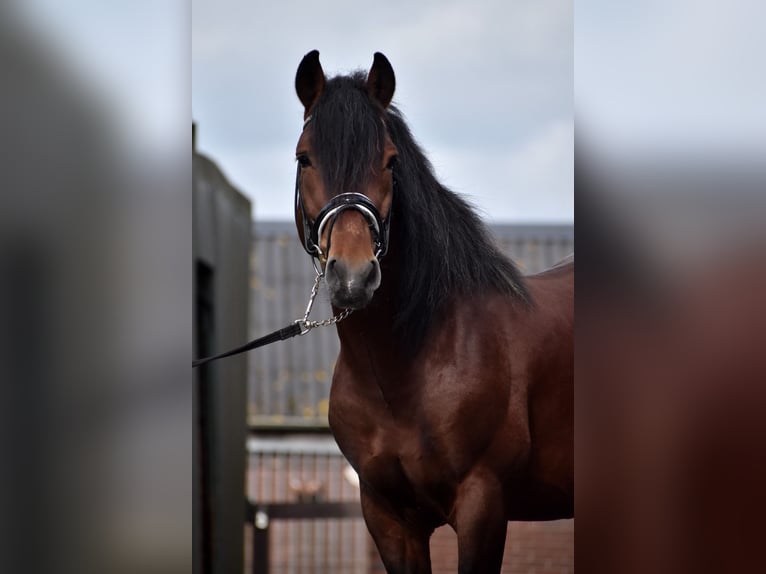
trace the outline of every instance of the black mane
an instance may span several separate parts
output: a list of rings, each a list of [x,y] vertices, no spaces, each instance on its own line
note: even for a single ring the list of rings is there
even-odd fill
[[[419,348],[436,314],[449,299],[458,295],[468,296],[490,291],[505,293],[527,304],[530,300],[521,275],[513,263],[499,251],[486,227],[467,202],[438,182],[429,161],[411,134],[400,111],[392,104],[385,112],[366,95],[364,72],[357,72],[349,76],[339,76],[329,80],[312,114],[314,149],[325,172],[326,184],[337,193],[356,190],[369,172],[369,166],[380,159],[385,138],[381,116],[391,139],[398,151],[398,160],[394,169],[395,184],[392,209],[390,258],[395,257],[401,265],[395,290],[396,308],[394,331],[403,348],[413,353]],[[382,263],[384,285],[386,281],[386,258]]]

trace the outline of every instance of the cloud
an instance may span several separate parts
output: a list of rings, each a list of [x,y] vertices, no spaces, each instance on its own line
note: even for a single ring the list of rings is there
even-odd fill
[[[472,152],[460,149],[446,148],[435,148],[430,157],[442,182],[453,190],[462,194],[477,207],[487,219],[496,222],[519,221],[573,221],[573,158],[572,153],[574,133],[573,120],[567,119],[552,122],[542,127],[519,145]]]
[[[426,149],[450,157],[446,175],[460,174],[459,185],[478,183],[480,189],[497,189],[508,184],[498,169],[553,125],[573,116],[572,0],[542,0],[533,3],[487,0],[476,2],[430,0],[416,3],[392,0],[372,18],[363,3],[339,0],[318,5],[299,2],[257,3],[234,0],[224,3],[196,0],[193,5],[193,116],[199,123],[199,148],[209,151],[244,190],[256,198],[256,214],[291,216],[291,200],[279,211],[273,199],[291,188],[293,146],[300,130],[302,110],[293,90],[294,73],[301,56],[311,49],[319,48],[326,73],[332,74],[370,66],[373,52],[382,50],[392,62],[398,79],[394,101],[404,111],[414,135]],[[514,198],[515,206],[483,205],[484,195],[476,195],[484,211],[511,213],[525,219],[543,214],[558,221],[572,216],[565,200],[557,211],[550,198],[564,191],[545,191]],[[533,157],[513,169],[514,187],[525,189],[533,184],[559,190],[566,186],[552,175],[543,182],[542,170],[532,171],[531,165],[542,160]],[[555,136],[549,134],[549,160],[561,163],[548,169],[549,175],[571,171],[573,149],[553,153]]]
[[[634,8],[610,8],[585,4],[578,7],[577,68],[578,120],[608,155],[632,159],[641,154],[663,157],[713,151],[712,156],[748,145],[760,151],[766,143],[766,112],[763,103],[766,92],[766,75],[761,74],[763,49],[757,45],[766,13],[765,3],[752,2],[725,4],[708,0],[667,3],[655,0]],[[604,50],[604,46],[614,46],[613,50]]]

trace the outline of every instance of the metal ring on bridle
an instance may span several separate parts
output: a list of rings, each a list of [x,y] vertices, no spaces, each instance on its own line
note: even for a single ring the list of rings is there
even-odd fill
[[[343,211],[350,209],[354,209],[360,212],[374,229],[374,241],[376,249],[375,257],[377,258],[381,252],[379,217],[374,212],[364,205],[353,200],[359,197],[363,198],[369,202],[369,199],[364,195],[356,193],[344,193],[333,198],[333,202],[337,199],[341,199],[341,204],[331,208],[324,213],[320,213],[320,217],[315,224],[316,234],[312,228],[312,240],[319,254],[320,258],[326,257],[321,248],[321,240],[326,225],[332,221]],[[347,199],[352,199],[352,201],[344,201]]]

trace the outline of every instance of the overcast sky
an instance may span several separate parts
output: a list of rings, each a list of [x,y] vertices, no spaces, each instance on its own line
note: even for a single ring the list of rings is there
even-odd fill
[[[198,149],[216,160],[232,183],[253,199],[256,219],[291,219],[294,178],[294,149],[302,124],[302,108],[293,89],[295,71],[304,53],[317,48],[327,76],[370,67],[374,51],[382,51],[393,64],[398,82],[394,100],[406,116],[413,133],[430,158],[441,181],[473,202],[487,219],[496,222],[572,222],[573,216],[573,12],[571,0],[510,1],[506,0],[438,0],[368,3],[349,0],[318,2],[230,0],[192,0],[192,112],[198,128]]]

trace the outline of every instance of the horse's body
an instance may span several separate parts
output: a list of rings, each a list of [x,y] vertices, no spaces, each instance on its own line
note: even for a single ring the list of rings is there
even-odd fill
[[[319,208],[341,192],[365,193],[378,220],[353,205],[334,215],[316,237],[335,308],[356,310],[338,326],[341,348],[334,373],[330,399],[329,423],[341,450],[359,474],[364,517],[389,573],[430,572],[429,537],[435,528],[448,522],[458,533],[459,572],[499,572],[508,520],[543,520],[573,517],[573,266],[572,262],[524,279],[490,243],[478,219],[462,201],[439,184],[396,110],[388,106],[393,90],[393,72],[384,57],[377,55],[365,85],[358,77],[329,80],[327,87],[315,51],[302,61],[295,84],[306,109],[307,126],[298,144],[300,204],[295,215],[305,243],[305,222],[322,214]],[[361,172],[349,156],[365,145],[364,131],[378,114],[385,132],[373,125],[369,138],[380,138],[370,151]],[[337,138],[354,140],[339,148],[333,161],[319,145],[327,147],[330,117],[342,124]],[[355,109],[365,88],[373,120],[355,124]],[[372,248],[383,241],[387,254],[380,263]],[[391,220],[390,245],[379,236]],[[327,164],[350,163],[333,176]]]
[[[389,309],[377,308],[375,312],[357,312],[338,327],[342,344],[331,391],[330,425],[342,451],[360,474],[365,518],[376,527],[404,517],[407,536],[420,540],[421,547],[407,553],[407,563],[423,552],[432,529],[448,522],[460,533],[461,519],[487,547],[480,550],[482,558],[503,549],[506,520],[543,520],[573,516],[572,387],[572,314],[547,313],[545,308],[560,309],[573,299],[572,266],[530,280],[531,294],[537,306],[532,311],[501,296],[489,294],[481,300],[457,301],[444,310],[443,327],[436,330],[413,360],[400,359],[392,343]],[[401,544],[397,535],[390,543]]]

